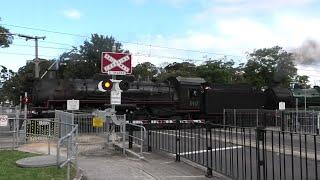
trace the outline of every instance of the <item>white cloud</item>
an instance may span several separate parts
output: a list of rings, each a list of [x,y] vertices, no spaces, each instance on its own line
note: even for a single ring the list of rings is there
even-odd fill
[[[178,35],[167,36],[157,35],[140,39],[141,42],[153,42],[150,44],[169,47],[173,47],[179,49],[194,49],[194,50],[220,53],[228,55],[236,55],[242,57],[229,56],[229,58],[240,59],[246,55],[245,53],[260,48],[270,47],[278,45],[289,51],[292,51],[301,46],[305,40],[312,39],[320,42],[320,18],[315,16],[301,15],[290,13],[279,13],[271,15],[267,22],[262,22],[252,17],[245,16],[229,18],[231,17],[222,18],[206,22],[200,25],[208,27],[206,31],[199,32],[196,28],[192,28]],[[129,50],[134,53],[140,52],[151,56],[149,57],[134,56],[134,59],[140,62],[149,61],[157,65],[166,62],[168,63],[176,61],[180,62],[184,59],[192,58],[205,61],[204,57],[223,57],[218,55],[207,53],[202,53],[185,51],[170,49],[164,49],[137,45],[132,49],[128,47]],[[305,66],[298,66],[298,73],[304,75],[311,75],[310,80],[313,84],[314,80],[320,79],[315,67],[311,67],[311,70],[304,71]],[[171,59],[158,57],[158,56],[175,57],[182,57],[182,59]]]
[[[65,16],[71,19],[80,19],[82,15],[78,10],[74,9],[68,9],[70,10],[65,10],[63,13]]]
[[[266,13],[270,14],[276,12],[288,10],[294,8],[299,10],[312,4],[316,0],[215,0],[209,1],[209,0],[202,4],[204,4],[203,10],[195,15],[195,19],[199,21],[205,21],[213,18],[219,16],[219,17],[224,16],[231,16],[236,17],[240,15],[246,15],[254,13]]]

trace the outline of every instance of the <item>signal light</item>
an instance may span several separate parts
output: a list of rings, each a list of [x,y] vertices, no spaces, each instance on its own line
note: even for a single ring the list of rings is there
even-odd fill
[[[109,79],[107,80],[102,81],[102,89],[107,90],[105,91],[111,90],[113,86],[113,82]]]
[[[108,80],[101,81],[98,83],[98,87],[99,91],[104,92],[113,90],[117,91],[122,90],[122,91],[126,91],[128,90],[130,86],[128,82],[127,81],[115,80],[108,79]]]
[[[111,90],[113,86],[113,82],[109,79],[107,80],[101,81],[98,83],[98,87],[99,91],[104,92],[109,91]]]
[[[127,91],[129,88],[129,83],[126,81],[121,81],[119,84],[119,88],[124,91]]]

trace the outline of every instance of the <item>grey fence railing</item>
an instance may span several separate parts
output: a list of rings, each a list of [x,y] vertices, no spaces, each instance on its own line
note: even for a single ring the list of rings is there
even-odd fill
[[[320,168],[318,162],[320,158],[319,153],[320,143],[320,136],[315,134],[285,131],[270,129],[263,127],[244,127],[216,124],[210,123],[209,119],[206,123],[196,123],[184,124],[177,121],[176,124],[169,124],[160,126],[153,124],[145,124],[148,134],[147,139],[149,151],[158,150],[169,152],[176,155],[176,161],[180,161],[181,158],[189,160],[202,166],[207,168],[207,176],[212,176],[212,171],[217,171],[233,179],[261,179],[265,180],[284,179],[319,179]]]
[[[72,128],[70,132],[64,136],[59,139],[57,145],[57,156],[56,154],[57,160],[57,166],[61,168],[67,165],[67,180],[70,180],[71,172],[71,165],[74,164],[76,168],[77,166],[77,157],[78,151],[77,146],[78,148],[76,141],[77,143],[78,129],[78,125],[72,125]],[[65,161],[61,161],[61,154],[60,156],[61,147],[64,147],[62,146],[66,146],[67,152]]]
[[[19,110],[15,111],[6,111],[2,110],[2,114],[8,118],[8,122],[6,126],[0,126],[0,149],[8,148],[15,149],[27,144],[36,143],[41,143],[47,146],[47,154],[52,154],[57,156],[57,165],[62,168],[66,163],[68,166],[67,176],[70,180],[70,164],[76,164],[78,151],[76,142],[78,133],[78,129],[77,125],[73,124],[73,114],[61,111],[56,112],[56,118],[24,119]],[[61,156],[66,156],[67,160],[60,164]],[[39,152],[44,150],[40,148]],[[63,151],[67,151],[66,155]]]
[[[319,133],[320,125],[320,111],[313,111],[291,110],[286,110],[282,111],[276,110],[252,109],[225,109],[223,113],[223,120],[222,124],[231,126],[250,127],[257,127],[261,126],[277,130],[298,132],[315,134]]]
[[[143,157],[143,151],[145,143],[147,132],[145,127],[144,126],[131,123],[126,123],[126,131],[127,129],[126,135],[128,138],[128,148],[131,149],[133,148],[133,144],[137,144],[140,148],[139,154],[140,152],[140,157]]]

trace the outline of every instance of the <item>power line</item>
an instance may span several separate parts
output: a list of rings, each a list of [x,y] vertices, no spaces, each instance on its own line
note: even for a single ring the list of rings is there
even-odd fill
[[[65,44],[67,43],[61,43],[50,41],[44,41],[41,43],[55,44],[59,45],[63,45],[68,46],[75,47],[75,45]]]
[[[73,50],[70,48],[71,49],[65,48],[52,47],[48,46],[37,46],[40,48],[54,49],[67,50]],[[16,44],[12,44],[10,45],[25,47],[36,47],[31,45]]]
[[[1,52],[0,50],[0,54],[6,54],[13,55],[28,56],[34,56],[34,54],[23,53],[19,53],[7,52]],[[53,58],[57,56],[40,55],[43,57]]]
[[[51,33],[66,35],[74,36],[83,37],[87,38],[88,36],[77,34],[67,33],[55,31],[38,28],[35,28],[23,26],[9,24],[1,23],[1,25],[9,26],[14,27],[26,29],[41,31]]]
[[[210,54],[223,56],[238,57],[244,58],[245,56],[236,55],[219,53],[206,51],[195,50],[179,48],[175,48],[166,46],[153,45],[151,44],[134,42],[124,41],[119,40],[119,42],[123,43],[124,44],[130,44],[143,46],[151,48],[156,48],[167,49],[172,50],[189,52],[205,54]],[[39,31],[47,32],[52,33],[64,35],[75,36],[79,37],[90,38],[90,36],[77,34],[61,32],[57,31],[48,30],[39,28],[35,28],[23,26],[14,25],[10,24],[1,23],[1,25],[9,26],[14,27],[28,29]]]

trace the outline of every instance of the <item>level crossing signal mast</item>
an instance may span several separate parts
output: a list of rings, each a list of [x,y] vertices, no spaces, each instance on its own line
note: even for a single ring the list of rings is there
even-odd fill
[[[102,52],[101,59],[101,72],[110,75],[112,75],[112,79],[108,79],[100,82],[98,83],[98,87],[100,91],[105,92],[110,91],[110,104],[112,105],[112,109],[115,113],[115,105],[117,105],[121,104],[121,92],[127,90],[128,90],[129,86],[128,82],[116,79],[117,74],[118,75],[124,75],[131,74],[132,72],[132,63],[131,54],[127,53],[106,52]]]

